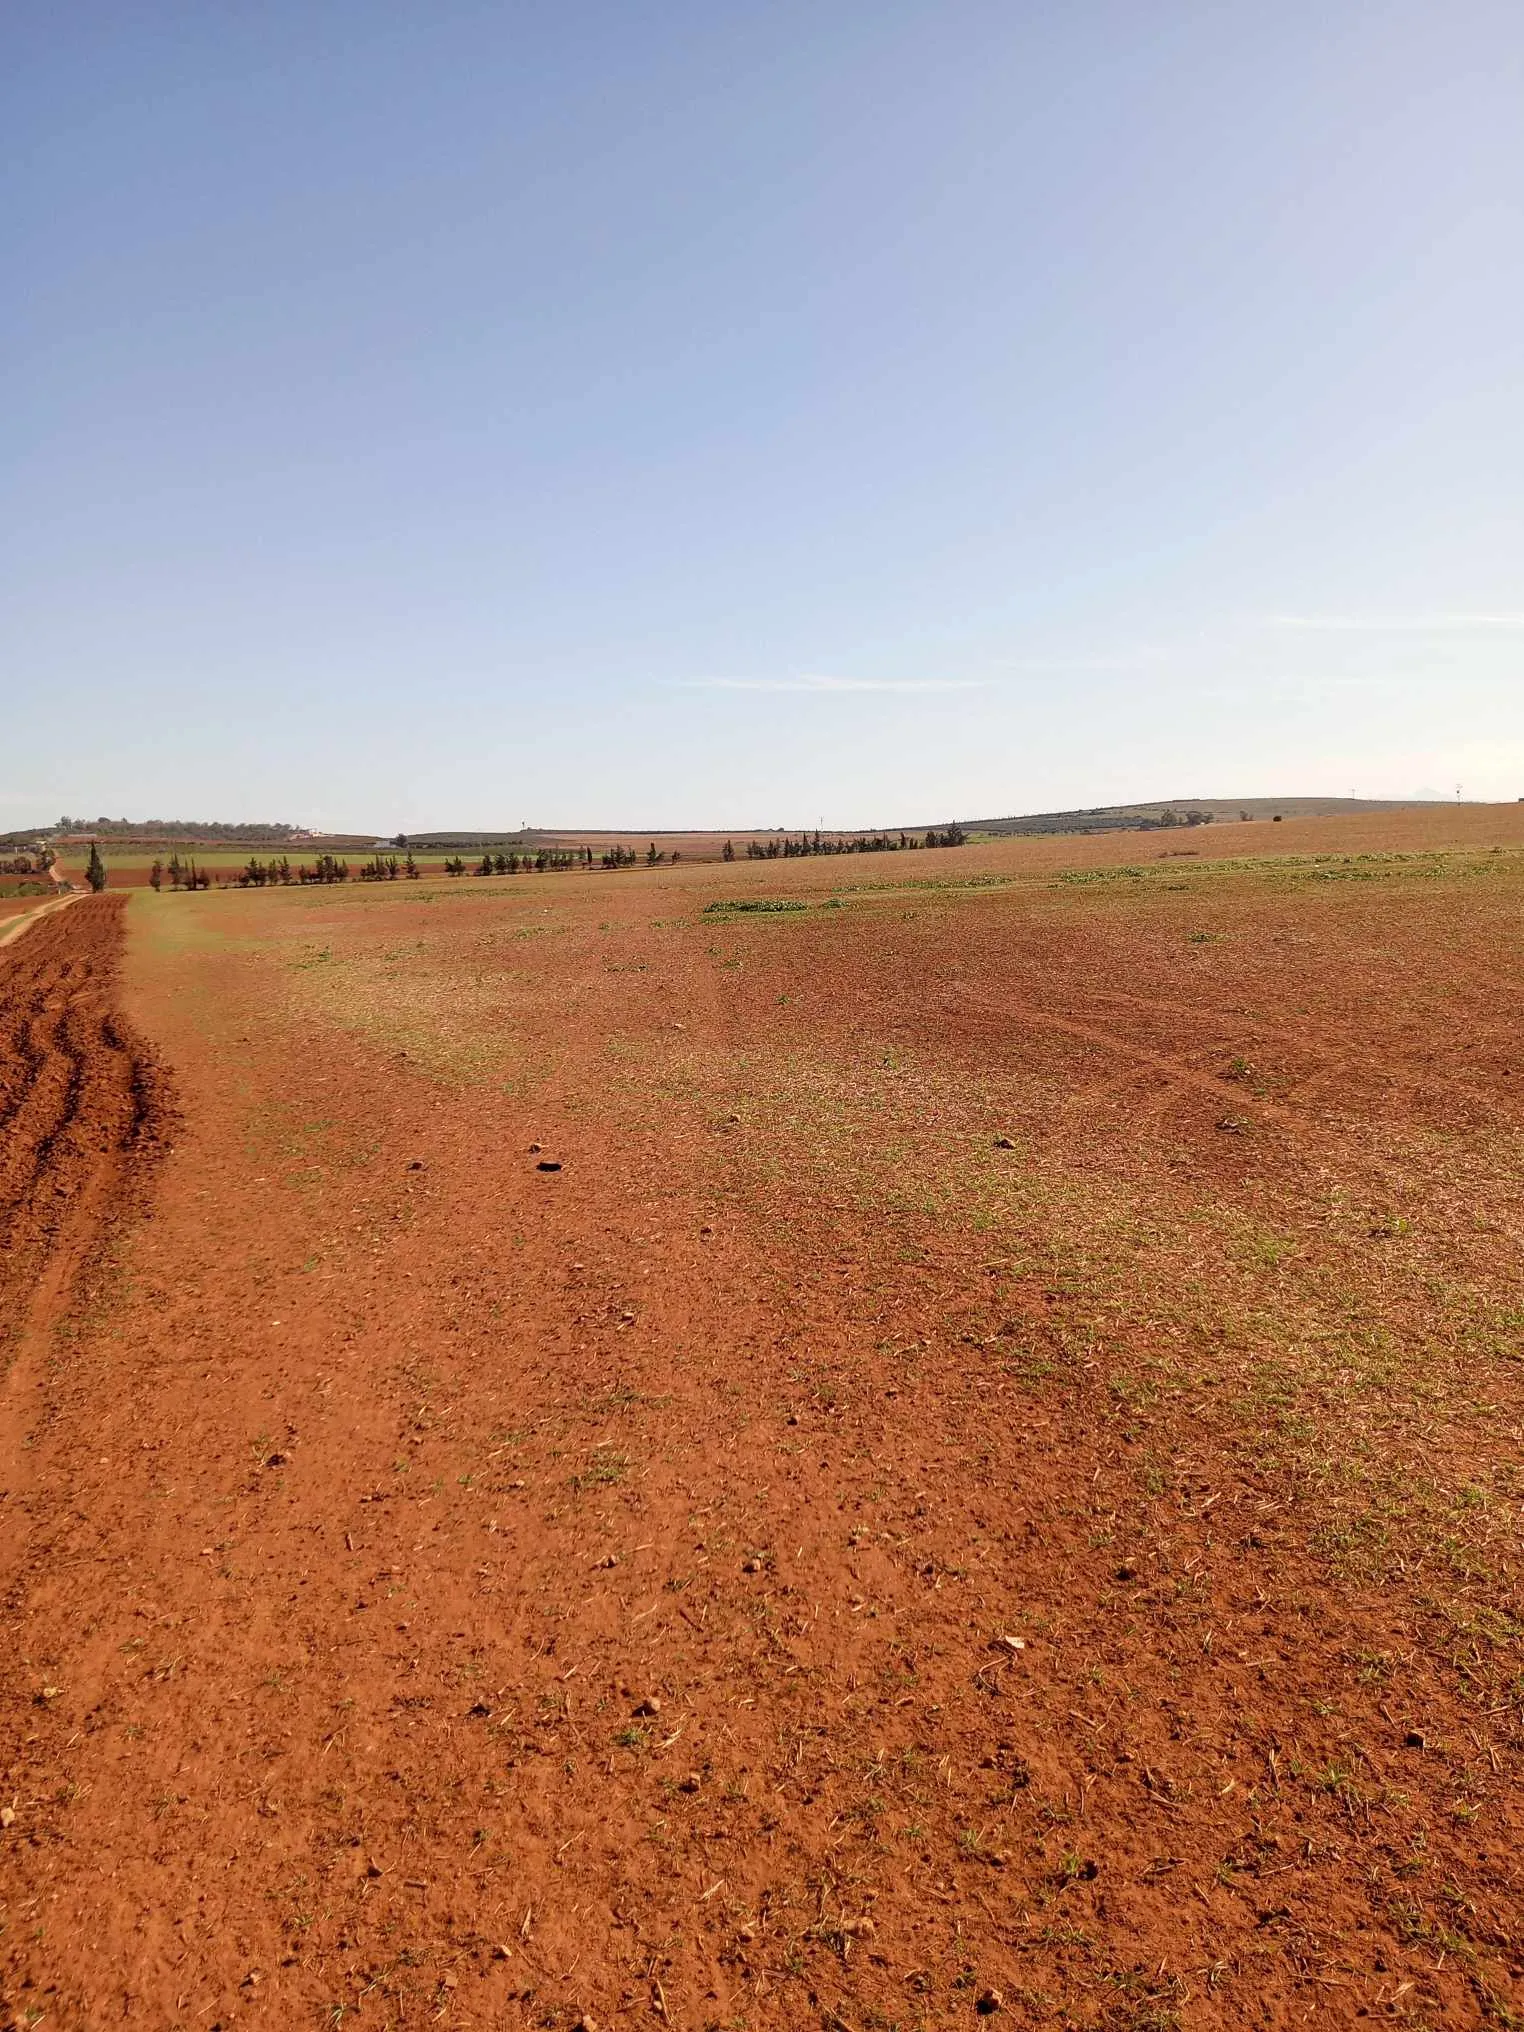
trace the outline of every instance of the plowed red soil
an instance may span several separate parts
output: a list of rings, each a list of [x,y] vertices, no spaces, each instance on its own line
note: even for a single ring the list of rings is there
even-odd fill
[[[44,912],[0,952],[0,1222],[5,1240],[0,1262],[0,1363],[8,1392],[18,1392],[26,1379],[18,1373],[30,1351],[46,1346],[47,1332],[67,1306],[78,1274],[97,1254],[111,1220],[155,1147],[163,1117],[162,1083],[114,1004],[123,928],[120,903],[91,899]]]
[[[12,1371],[4,1413],[24,1466],[10,1492],[2,1993],[14,2025],[772,2028],[1474,2026],[1522,2014],[1519,1568],[1524,1080],[1518,1061],[1524,824],[1508,814],[1447,842],[1331,820],[1271,860],[1268,826],[1130,870],[1115,843],[1042,842],[873,862],[138,899],[115,1037],[146,1036],[172,1078],[180,1121],[161,1163],[93,1172],[122,1219],[70,1305],[31,1241],[10,1274],[54,1322],[45,1353]],[[0,954],[0,994],[94,941],[102,997],[115,901],[77,904]]]

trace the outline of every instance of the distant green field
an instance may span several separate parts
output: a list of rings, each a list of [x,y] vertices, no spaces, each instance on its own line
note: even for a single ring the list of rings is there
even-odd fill
[[[182,846],[155,850],[134,845],[115,849],[108,840],[101,845],[102,857],[108,867],[149,869],[156,859],[166,865],[172,855],[177,853],[182,863],[194,859],[198,865],[222,867],[246,865],[251,857],[263,861],[282,858],[280,848],[191,848]],[[83,867],[88,858],[88,848],[67,847],[58,849],[60,862],[69,865]],[[305,855],[287,848],[285,852],[294,867],[305,857],[310,863],[316,856],[310,848]],[[355,857],[356,849],[344,850],[352,861]]]

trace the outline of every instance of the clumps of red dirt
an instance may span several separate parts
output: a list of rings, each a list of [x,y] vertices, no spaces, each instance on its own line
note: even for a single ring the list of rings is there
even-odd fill
[[[116,1004],[124,907],[118,899],[91,898],[44,916],[0,955],[0,1222],[6,1242],[0,1257],[0,1369],[7,1369],[67,1301],[75,1277],[99,1244],[115,1206],[162,1136],[168,1113],[165,1084],[146,1046],[124,1021]]]

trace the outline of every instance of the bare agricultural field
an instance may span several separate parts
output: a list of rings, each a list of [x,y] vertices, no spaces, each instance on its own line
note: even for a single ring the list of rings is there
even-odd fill
[[[68,1188],[116,1196],[99,1251],[46,1271],[4,1397],[8,1783],[0,1994],[17,2023],[772,2028],[1468,2026],[1524,2017],[1519,1781],[1524,1732],[1519,1553],[1524,1366],[1521,972],[1524,810],[1473,807],[820,861],[108,900],[47,919],[50,1045],[39,1053],[14,964],[36,930],[0,953],[13,1107],[37,1124],[104,1050],[146,1065],[153,1159]],[[87,1039],[60,1000],[70,938],[96,940],[92,996],[110,979],[100,910],[125,911],[128,944],[115,1015]]]
[[[17,884],[15,893],[7,894],[0,890],[0,927],[13,922],[18,918],[28,915],[36,908],[39,898],[36,894],[22,893],[22,885]]]

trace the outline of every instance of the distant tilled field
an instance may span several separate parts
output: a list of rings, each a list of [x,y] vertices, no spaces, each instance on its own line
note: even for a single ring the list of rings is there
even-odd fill
[[[1524,811],[1500,807],[997,845],[910,856],[118,899],[69,905],[0,952],[12,1034],[11,1117],[96,1064],[84,1030],[150,1068],[156,1162],[126,1162],[116,1130],[30,1230],[10,1300],[30,1324],[3,1403],[8,1626],[1,1996],[15,2023],[766,2028],[1466,2026],[1523,2022],[1519,1436],[1524,1427],[1524,1074],[1519,1067]],[[117,911],[129,921],[124,986],[110,987]]]

